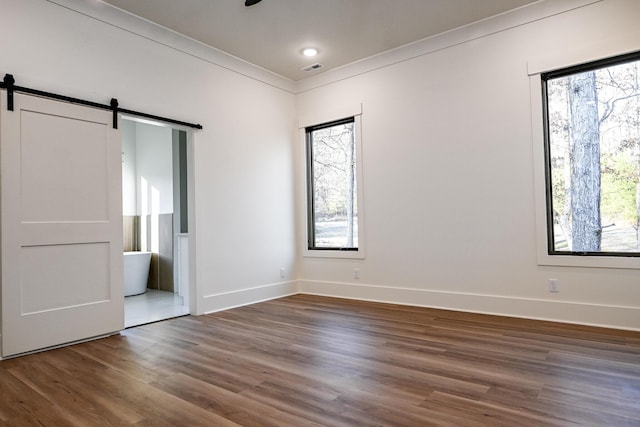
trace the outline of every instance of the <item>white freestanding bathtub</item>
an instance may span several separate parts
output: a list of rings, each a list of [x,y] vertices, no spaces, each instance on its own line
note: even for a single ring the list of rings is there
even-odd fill
[[[151,252],[124,252],[124,296],[131,296],[141,294],[146,292],[151,256]]]

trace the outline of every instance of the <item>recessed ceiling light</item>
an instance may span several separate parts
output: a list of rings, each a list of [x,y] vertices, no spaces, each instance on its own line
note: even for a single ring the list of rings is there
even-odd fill
[[[305,56],[310,57],[316,56],[318,54],[318,50],[315,48],[306,48],[302,50],[302,54]]]

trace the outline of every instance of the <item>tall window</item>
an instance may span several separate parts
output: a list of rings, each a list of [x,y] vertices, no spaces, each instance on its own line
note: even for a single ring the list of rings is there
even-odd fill
[[[358,149],[355,117],[345,119],[308,127],[306,127],[308,216],[308,250],[328,250],[357,251],[359,246],[358,207],[358,182],[357,163]]]
[[[640,52],[542,74],[545,129],[545,150],[547,173],[547,221],[548,251],[550,255],[585,255],[640,256]]]

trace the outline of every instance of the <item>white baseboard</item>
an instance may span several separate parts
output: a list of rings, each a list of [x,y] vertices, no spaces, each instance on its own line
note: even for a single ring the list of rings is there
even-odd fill
[[[636,331],[640,331],[640,307],[606,305],[587,303],[519,298],[502,296],[452,292],[361,284],[301,280],[266,285],[230,292],[204,296],[203,313],[211,313],[301,293],[306,294],[423,307],[532,319]]]
[[[238,307],[287,296],[297,294],[298,292],[298,282],[294,281],[285,282],[266,285],[235,291],[217,294],[206,295],[203,299],[202,311],[206,314]]]
[[[577,324],[628,330],[640,331],[640,307],[617,306],[536,299],[529,299],[490,295],[450,292],[345,283],[300,280],[298,284],[299,293],[405,305],[417,306],[486,314]]]

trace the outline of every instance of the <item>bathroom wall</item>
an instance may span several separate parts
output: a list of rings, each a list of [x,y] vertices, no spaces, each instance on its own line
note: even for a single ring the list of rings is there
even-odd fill
[[[135,123],[130,121],[122,121],[120,126],[122,134],[122,175],[123,197],[123,251],[140,251],[139,224],[139,219],[138,212],[136,208],[136,148]]]
[[[142,213],[143,209],[143,190],[141,186],[141,179],[147,180],[148,185],[146,197],[149,203],[148,212],[153,209],[155,214],[173,214],[173,185],[172,132],[171,128],[135,122],[136,154],[136,182],[138,196],[136,200],[136,206],[137,212]]]
[[[153,252],[149,277],[148,287],[172,292],[174,288],[173,260],[174,256],[173,195],[173,145],[171,128],[123,120],[122,125],[123,169],[123,231],[124,250],[143,250]]]

